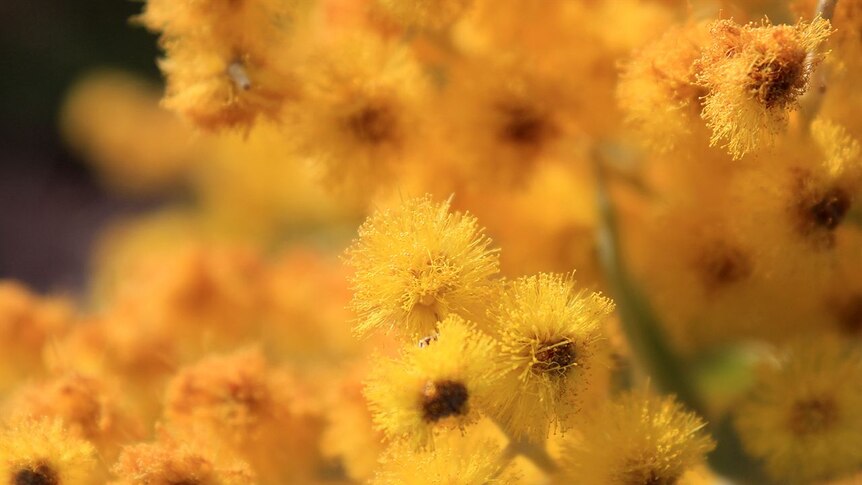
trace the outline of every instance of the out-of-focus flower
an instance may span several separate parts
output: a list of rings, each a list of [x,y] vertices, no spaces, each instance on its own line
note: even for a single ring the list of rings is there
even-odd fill
[[[86,161],[94,166],[105,183],[114,190],[131,195],[146,195],[176,187],[185,179],[190,167],[202,157],[203,140],[195,137],[175,116],[158,105],[160,94],[157,88],[130,74],[118,71],[103,70],[90,73],[76,83],[68,94],[61,113],[61,129],[68,144],[78,151]]]
[[[862,462],[862,388],[862,361],[858,352],[831,338],[821,337],[793,343],[770,365],[764,365],[750,395],[736,410],[736,424],[745,445],[750,452],[765,462],[767,470],[774,479],[788,483],[810,483],[811,481],[842,477],[856,470]]]
[[[0,280],[0,347],[3,358],[0,364],[0,390],[7,390],[17,384],[21,379],[41,374],[42,368],[42,350],[59,339],[69,331],[75,319],[75,311],[71,302],[63,298],[51,297],[40,297],[32,293],[25,287],[18,283]]]
[[[623,485],[633,483],[678,483],[684,475],[702,463],[706,453],[714,449],[714,443],[703,431],[705,424],[699,417],[687,411],[671,398],[661,398],[645,392],[635,392],[624,395],[616,401],[606,403],[579,431],[580,437],[571,441],[564,451],[563,460],[566,472],[571,480],[590,485]]]

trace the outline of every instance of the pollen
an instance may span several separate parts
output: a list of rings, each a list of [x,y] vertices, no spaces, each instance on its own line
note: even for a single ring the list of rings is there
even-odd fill
[[[461,415],[465,413],[467,409],[469,396],[466,386],[461,382],[450,380],[442,380],[427,383],[424,391],[422,407],[423,411],[423,416],[426,421],[435,422],[447,417]]]

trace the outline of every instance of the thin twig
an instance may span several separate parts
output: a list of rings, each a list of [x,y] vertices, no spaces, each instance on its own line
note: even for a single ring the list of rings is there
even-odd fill
[[[676,395],[677,399],[693,411],[708,418],[707,410],[694,380],[681,357],[676,354],[669,344],[659,320],[628,274],[620,246],[616,215],[608,191],[603,156],[597,147],[593,154],[596,173],[596,192],[600,221],[598,233],[600,258],[620,315],[621,325],[636,362],[646,369],[651,379],[661,391]],[[770,483],[764,475],[758,462],[746,454],[731,420],[727,417],[709,420],[709,429],[717,444],[716,450],[708,456],[713,470],[741,484],[757,484],[764,485]]]
[[[817,115],[820,110],[827,88],[828,72],[828,68],[820,63],[816,62],[818,57],[822,52],[822,47],[817,47],[808,52],[805,61],[805,68],[808,75],[808,89],[800,104],[800,110],[804,120],[803,128],[807,129],[811,122]],[[833,17],[838,0],[819,0],[815,12],[815,18],[819,17],[831,21]]]

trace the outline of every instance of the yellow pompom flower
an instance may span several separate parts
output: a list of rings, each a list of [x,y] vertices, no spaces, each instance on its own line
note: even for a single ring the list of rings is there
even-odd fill
[[[662,484],[683,483],[680,479],[687,473],[697,468],[703,461],[705,454],[714,449],[714,443],[703,431],[705,424],[699,417],[687,411],[672,398],[663,398],[644,392],[633,392],[607,404],[587,420],[580,431],[580,438],[567,442],[563,454],[564,470],[573,482],[586,485]]]
[[[70,301],[56,297],[40,297],[21,284],[10,280],[0,280],[0,353],[3,357],[0,367],[0,393],[14,387],[22,378],[35,376],[43,370],[41,355],[44,349],[64,336],[72,327],[75,317],[75,311]]]
[[[158,63],[168,80],[163,103],[165,107],[180,114],[202,129],[212,131],[224,128],[250,128],[259,117],[278,119],[285,101],[295,96],[296,86],[289,74],[279,70],[280,66],[271,58],[243,51],[241,47],[210,45],[204,40],[163,40],[163,45],[168,55]]]
[[[708,23],[692,23],[669,31],[658,40],[646,46],[629,61],[623,69],[617,89],[618,104],[625,114],[626,120],[643,138],[644,144],[661,152],[669,151],[691,134],[698,124],[701,107],[701,98],[706,91],[696,83],[696,74],[693,64],[701,56],[701,49],[708,41]]]
[[[488,57],[478,57],[469,63],[455,63],[447,72],[447,80],[434,113],[438,120],[440,136],[444,137],[447,147],[455,153],[452,157],[457,161],[457,168],[471,184],[487,187],[524,186],[530,182],[534,173],[555,160],[567,159],[579,151],[585,127],[577,122],[575,115],[582,104],[578,97],[583,95],[583,89],[577,84],[561,81],[559,77],[543,72],[544,67],[529,57]]]
[[[434,446],[433,436],[441,430],[465,426],[476,422],[489,389],[494,385],[495,363],[495,344],[491,338],[476,330],[475,326],[459,317],[452,315],[440,323],[439,334],[407,348],[399,359],[380,360],[372,371],[365,390],[375,423],[390,439],[405,438],[413,447]]]
[[[433,450],[417,450],[402,442],[391,445],[381,459],[381,464],[376,474],[370,483],[374,485],[499,485],[520,483],[514,473],[501,474],[502,463],[500,459],[502,451],[499,445],[492,440],[471,439],[459,433],[449,433]]]
[[[785,349],[776,361],[762,368],[752,392],[736,411],[736,424],[744,445],[751,454],[763,460],[770,475],[781,483],[808,483],[817,480],[842,477],[858,469],[862,463],[862,357],[857,350],[848,350],[846,345],[833,338],[820,338],[797,342]]]
[[[723,144],[735,160],[766,144],[786,125],[789,112],[796,106],[798,98],[807,90],[811,69],[823,56],[814,51],[832,32],[829,22],[819,17],[809,23],[801,22],[793,26],[785,25],[772,26],[752,24],[741,26],[729,20],[720,20],[713,23],[710,32],[713,41],[705,48],[696,64],[698,84],[709,90],[704,99],[702,117],[712,131],[711,145]]]
[[[5,405],[3,410],[17,418],[40,418],[59,419],[63,421],[71,435],[86,439],[94,445],[105,459],[109,461],[115,459],[122,444],[129,440],[142,438],[145,433],[144,423],[137,417],[118,386],[104,378],[71,372],[48,380],[23,387],[13,394]]]
[[[88,74],[75,83],[66,97],[60,116],[61,130],[67,143],[97,170],[99,176],[109,188],[131,195],[144,195],[156,193],[176,187],[200,156],[201,143],[193,138],[191,130],[174,115],[159,106],[160,89],[124,71],[100,70]]]
[[[194,243],[152,252],[141,257],[130,265],[117,291],[114,311],[131,320],[133,324],[172,336],[186,358],[196,358],[203,352],[231,348],[257,334],[263,316],[264,292],[259,282],[265,277],[265,267],[259,252],[246,247],[213,245],[202,243]]]
[[[216,441],[204,438],[199,435],[184,435],[179,437],[160,430],[158,442],[144,443],[126,446],[112,470],[119,479],[115,485],[180,484],[181,483],[215,485],[245,485],[257,482],[253,470],[244,462],[220,447]]]
[[[612,302],[601,295],[584,290],[575,291],[572,277],[550,274],[540,275],[518,279],[508,288],[495,312],[495,328],[501,343],[501,364],[506,380],[496,389],[493,412],[513,435],[538,440],[545,439],[552,423],[559,425],[584,402],[585,395],[607,371],[607,346],[603,334],[603,325],[613,310]]]
[[[20,420],[5,424],[0,430],[0,483],[18,484],[71,485],[93,485],[104,482],[97,469],[97,457],[95,448],[87,441],[73,436],[66,430],[60,420]]]
[[[234,127],[249,128],[260,115],[269,118],[277,117],[285,100],[295,96],[296,86],[290,73],[288,49],[291,26],[305,2],[270,0],[179,0],[150,0],[138,20],[150,29],[161,33],[160,43],[167,55],[159,64],[168,79],[164,104],[188,118],[198,126],[210,130]]]
[[[423,101],[427,96],[430,85],[420,65],[405,44],[380,39],[372,33],[353,33],[340,37],[314,50],[299,73],[304,84],[303,99],[292,106],[288,120],[288,129],[297,146],[297,153],[317,166],[325,183],[355,198],[369,197],[368,191],[384,185],[403,169],[404,164],[427,151],[423,129]]]
[[[499,256],[497,251],[490,248],[491,241],[478,226],[476,218],[460,212],[450,213],[450,202],[434,203],[429,196],[406,201],[398,208],[375,213],[359,228],[359,239],[347,250],[346,261],[356,272],[351,279],[354,295],[351,306],[360,318],[356,330],[361,333],[380,328],[396,330],[409,339],[424,338],[434,333],[437,322],[453,313],[472,320],[483,317],[489,300],[495,293],[497,286],[494,278],[499,270]]]
[[[288,369],[271,367],[260,350],[254,347],[239,350],[231,354],[211,356],[179,371],[167,386],[165,393],[165,410],[166,426],[173,431],[196,433],[204,432],[226,446],[228,450],[249,463],[255,470],[262,483],[273,484],[284,483],[289,477],[298,480],[308,477],[319,463],[316,446],[308,446],[318,438],[319,426],[316,417],[310,414],[305,402],[306,388]]]

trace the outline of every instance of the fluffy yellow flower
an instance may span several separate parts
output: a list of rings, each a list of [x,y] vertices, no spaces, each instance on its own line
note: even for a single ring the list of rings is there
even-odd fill
[[[708,23],[692,23],[669,31],[661,38],[645,47],[624,67],[617,89],[618,104],[626,116],[626,121],[636,129],[648,146],[662,152],[672,149],[693,132],[698,123],[701,107],[701,97],[706,94],[704,88],[697,85],[694,61],[700,57],[703,45],[708,43]]]
[[[104,482],[97,469],[97,457],[95,448],[88,442],[70,435],[60,420],[20,420],[4,425],[0,431],[0,479],[4,483],[17,484],[72,485],[93,485]]]
[[[130,403],[126,401],[118,386],[104,378],[73,373],[68,373],[48,380],[23,387],[13,394],[5,405],[5,411],[16,417],[37,419],[42,418],[62,420],[71,435],[86,439],[96,446],[100,454],[108,461],[115,459],[122,444],[128,440],[143,438],[145,431],[144,425],[134,413]]]
[[[603,334],[603,325],[614,308],[611,300],[584,290],[575,291],[572,277],[547,274],[522,278],[512,283],[495,312],[495,332],[500,334],[502,367],[507,378],[497,389],[492,413],[499,415],[504,426],[515,436],[524,436],[536,441],[546,438],[551,423],[560,424],[583,403],[586,393],[593,387],[600,387],[598,381],[607,370],[606,358],[607,350]]]
[[[257,482],[252,469],[244,462],[219,447],[216,441],[197,435],[186,435],[175,437],[161,430],[157,442],[131,445],[125,447],[112,471],[119,479],[115,485],[137,485],[190,483],[212,485],[245,485]]]
[[[200,156],[201,144],[194,140],[190,129],[174,115],[159,106],[160,90],[141,79],[123,71],[101,70],[88,74],[76,83],[66,96],[61,114],[61,129],[67,143],[76,150],[97,170],[100,177],[111,189],[134,195],[146,195],[174,188]]]
[[[454,64],[448,73],[445,89],[439,98],[439,108],[433,112],[440,117],[441,135],[456,153],[455,157],[470,183],[485,186],[511,185],[520,186],[530,181],[534,172],[540,167],[561,156],[561,152],[575,150],[578,146],[571,141],[581,135],[581,127],[573,123],[572,112],[577,104],[577,86],[562,82],[553,76],[536,73],[533,64],[526,73],[521,65],[533,59],[518,59],[477,58],[472,63]]]
[[[211,130],[227,127],[250,127],[260,115],[271,118],[277,117],[285,100],[295,95],[296,87],[290,73],[288,52],[291,20],[295,20],[305,2],[270,0],[216,0],[194,1],[150,0],[139,20],[150,29],[163,33],[160,42],[167,54],[159,65],[168,78],[164,104],[180,113],[202,128]]]
[[[262,484],[277,484],[308,477],[319,463],[316,447],[307,445],[315,441],[319,433],[319,425],[315,417],[310,415],[303,401],[306,392],[301,382],[286,369],[272,368],[258,349],[249,347],[227,355],[212,356],[180,371],[168,385],[165,394],[165,408],[166,426],[175,431],[205,432],[225,445],[228,450],[249,463],[255,470]]]
[[[473,320],[483,317],[489,300],[498,288],[494,279],[499,270],[499,253],[490,248],[491,241],[478,226],[475,218],[467,214],[449,212],[449,202],[435,203],[427,196],[406,201],[396,209],[377,212],[359,228],[359,238],[347,252],[346,261],[356,272],[351,279],[354,295],[351,306],[360,318],[356,330],[361,333],[380,328],[397,330],[399,334],[413,340],[426,337],[434,333],[437,323],[451,313]]]
[[[491,338],[476,330],[475,326],[454,315],[440,322],[438,335],[408,347],[398,359],[381,360],[373,370],[367,383],[365,391],[376,425],[392,438],[404,438],[414,447],[434,445],[433,436],[440,430],[466,426],[476,421],[489,389],[493,386],[495,374],[495,344]]]
[[[7,280],[0,280],[0,353],[3,357],[0,367],[0,392],[15,386],[23,377],[32,377],[42,370],[42,350],[66,334],[74,322],[75,312],[71,302],[58,297],[39,297],[19,283]]]
[[[762,369],[750,395],[736,410],[736,425],[748,451],[765,462],[767,471],[777,480],[783,483],[809,483],[814,480],[842,477],[858,469],[862,462],[862,362],[859,352],[834,339],[821,337],[797,342],[785,349],[776,361]]]
[[[114,309],[139,326],[173,336],[187,358],[197,358],[203,352],[232,347],[257,333],[263,312],[264,292],[259,282],[265,275],[264,266],[258,253],[245,247],[208,245],[201,243],[155,251],[138,260],[128,269],[117,293]]]
[[[293,80],[288,73],[279,70],[271,58],[243,51],[241,47],[229,45],[221,47],[209,45],[203,40],[167,40],[163,44],[168,55],[158,64],[168,80],[163,105],[190,120],[197,126],[206,130],[213,131],[223,128],[250,128],[260,116],[275,120],[280,116],[283,104],[295,95],[296,88]]]
[[[374,485],[499,485],[520,483],[515,475],[509,474],[501,475],[502,464],[500,457],[502,450],[499,445],[492,440],[471,439],[459,433],[448,433],[433,450],[417,450],[402,442],[394,444],[388,448],[381,460],[381,466],[371,482]]]
[[[685,410],[671,398],[661,398],[645,392],[634,392],[608,403],[599,411],[593,414],[580,431],[580,438],[567,443],[563,455],[565,471],[573,482],[588,485],[612,485],[677,483],[688,472],[696,468],[714,445],[711,439],[703,433],[705,423],[697,416]]]
[[[314,51],[300,71],[304,86],[303,99],[291,108],[287,128],[297,145],[297,152],[318,167],[325,183],[354,198],[368,197],[368,191],[387,184],[409,161],[422,155],[428,146],[424,143],[422,102],[429,92],[429,82],[419,64],[405,44],[383,40],[371,33],[342,35]]]
[[[787,123],[789,113],[795,106],[799,97],[807,90],[811,67],[823,57],[814,51],[832,32],[829,22],[819,17],[810,23],[800,22],[794,26],[782,25],[776,26],[750,24],[743,27],[729,20],[715,21],[711,28],[712,41],[705,49],[696,64],[698,84],[707,89],[702,116],[712,131],[711,145],[723,144],[735,160],[769,142]]]

